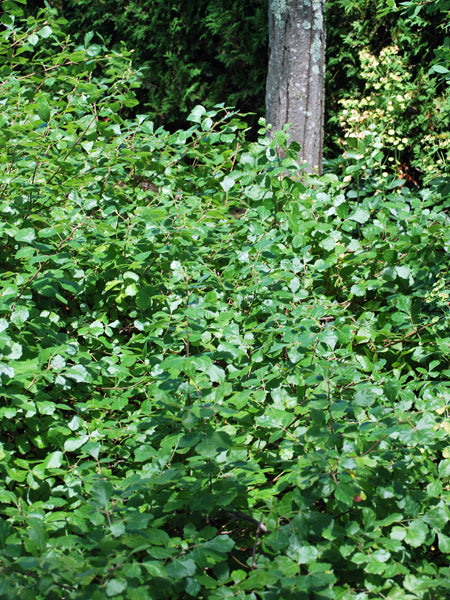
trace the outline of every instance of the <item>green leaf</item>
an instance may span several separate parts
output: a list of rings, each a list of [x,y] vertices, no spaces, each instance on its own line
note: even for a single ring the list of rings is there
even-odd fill
[[[204,440],[196,446],[196,449],[200,455],[208,458],[215,457],[220,452],[225,451],[231,448],[233,444],[231,438],[227,433],[219,431],[208,432]]]
[[[127,581],[113,578],[107,582],[106,587],[106,593],[108,597],[112,597],[116,596],[120,594],[125,590],[126,590],[128,586]]]
[[[440,461],[439,464],[438,468],[439,476],[443,478],[447,478],[450,477],[450,458],[447,458]]]
[[[410,524],[407,528],[407,532],[405,537],[405,541],[413,547],[417,547],[423,545],[428,536],[429,530],[427,526],[423,520],[416,519],[410,523]]]
[[[152,578],[156,578],[169,579],[169,574],[166,568],[162,562],[154,561],[142,561],[142,565],[148,573]]]
[[[74,416],[68,424],[67,424],[71,431],[76,431],[83,425],[83,421],[82,420],[78,415],[74,415]]]
[[[101,46],[97,44],[91,44],[86,50],[87,55],[90,57],[94,57],[101,53]]]
[[[289,287],[294,294],[297,292],[300,287],[300,281],[298,277],[293,277],[289,283]]]
[[[13,379],[15,376],[15,371],[12,367],[5,364],[0,364],[0,379],[5,382],[9,379]]]
[[[382,549],[377,549],[379,550],[375,550],[372,554],[372,558],[377,561],[382,563],[387,562],[390,558],[391,557],[391,553],[386,550]]]
[[[34,46],[35,45],[39,42],[39,38],[37,34],[33,33],[28,36],[28,42],[32,45]]]
[[[63,452],[59,451],[54,451],[46,457],[42,464],[42,468],[45,469],[60,468],[63,463],[63,459],[64,457]]]
[[[52,30],[50,26],[46,25],[43,28],[38,31],[39,36],[44,39],[47,39],[52,34]]]
[[[383,387],[384,392],[386,396],[391,402],[395,401],[398,395],[400,389],[400,385],[398,381],[392,380],[388,380],[384,382]]]
[[[410,270],[408,267],[404,266],[398,266],[394,268],[396,269],[397,275],[402,279],[409,279],[410,275]]]
[[[377,400],[377,399],[380,394],[378,388],[367,386],[362,386],[356,393],[354,397],[353,401],[357,406],[364,407],[372,406]]]
[[[235,177],[233,177],[228,175],[223,178],[223,179],[220,184],[222,188],[225,192],[229,192],[234,185],[236,180]]]
[[[423,520],[431,527],[438,531],[443,530],[445,526],[449,520],[449,515],[448,510],[442,506],[432,508],[424,515]]]
[[[64,375],[70,379],[71,379],[78,383],[91,381],[91,378],[86,368],[83,365],[79,364],[78,365],[74,365],[70,367],[64,371]]]
[[[324,248],[326,250],[331,251],[335,248],[336,244],[336,240],[332,237],[328,238],[326,238],[320,242],[320,246]]]
[[[15,233],[14,238],[16,241],[21,242],[31,243],[35,238],[35,230],[32,228],[27,227],[29,228],[25,228],[21,229]]]
[[[191,559],[175,559],[167,564],[165,568],[168,577],[170,577],[176,580],[182,579],[193,576],[196,571],[196,566],[195,562]]]
[[[340,501],[349,506],[353,505],[353,499],[356,493],[355,488],[351,485],[343,483],[338,483],[334,492],[336,499]]]
[[[228,535],[224,534],[224,535],[217,536],[211,540],[207,540],[201,544],[201,548],[213,551],[218,553],[225,554],[231,551],[235,544],[235,542]]]
[[[366,289],[364,285],[360,284],[356,284],[351,286],[350,292],[355,296],[361,297],[365,296],[366,292]]]
[[[13,529],[10,525],[4,518],[0,517],[0,546],[3,550],[4,549],[6,540],[13,531]]]
[[[367,222],[370,218],[370,214],[367,210],[360,207],[358,207],[348,218],[353,221],[363,224]]]
[[[440,64],[435,64],[437,65],[433,65],[430,70],[434,72],[436,72],[440,74],[449,74],[450,72],[450,70],[442,65]]]
[[[49,104],[45,98],[40,98],[37,103],[37,111],[38,115],[40,118],[44,123],[48,123],[50,120],[51,115],[50,108]]]
[[[111,483],[103,480],[99,480],[95,482],[90,491],[90,494],[98,505],[103,509],[107,509],[113,492],[113,487]]]
[[[407,534],[407,528],[405,527],[404,527],[397,526],[393,527],[390,533],[390,535],[391,539],[400,540],[404,540]]]
[[[300,539],[296,536],[291,536],[289,545],[287,551],[287,556],[293,560],[298,564],[309,564],[315,562],[318,556],[319,556],[319,552],[317,548]]]
[[[195,123],[201,123],[203,117],[206,113],[206,109],[202,106],[198,105],[194,107],[194,108],[189,115],[188,114],[187,120]]]
[[[17,306],[14,311],[11,315],[11,321],[17,325],[17,326],[21,326],[25,324],[26,323],[30,313],[29,312],[28,308],[27,308],[23,306]]]
[[[439,550],[443,553],[447,554],[450,553],[450,536],[448,536],[442,533],[443,532],[438,532],[438,540]]]
[[[191,596],[195,598],[196,597],[197,597],[200,590],[201,590],[201,586],[199,582],[194,578],[192,578],[188,577],[186,581],[185,591]]]
[[[209,375],[211,382],[216,383],[222,383],[225,379],[225,373],[222,368],[215,365],[210,365],[207,370],[206,373]]]
[[[64,450],[67,452],[72,452],[76,450],[82,446],[87,442],[90,440],[89,435],[82,435],[82,436],[75,438],[67,439],[64,444]]]

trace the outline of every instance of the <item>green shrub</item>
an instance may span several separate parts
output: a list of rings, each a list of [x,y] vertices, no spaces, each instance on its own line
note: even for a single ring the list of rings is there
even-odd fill
[[[366,136],[376,137],[378,146],[383,151],[386,177],[394,172],[413,185],[428,184],[433,180],[447,174],[450,157],[450,135],[448,131],[450,120],[450,104],[448,92],[439,96],[437,90],[437,83],[425,73],[412,80],[411,71],[400,55],[398,46],[388,46],[383,49],[377,57],[366,50],[360,51],[361,77],[366,81],[365,96],[361,98],[351,98],[342,100],[343,109],[340,119],[344,135],[341,144],[344,150],[357,151],[362,139]]]
[[[186,128],[170,134],[142,115],[129,122],[122,114],[135,103],[133,88],[139,83],[126,54],[105,53],[87,37],[83,46],[74,47],[49,15],[21,20],[19,6],[8,3],[0,39],[3,108],[0,148],[0,262],[2,269],[0,288],[0,598],[11,599],[260,599],[294,598],[439,600],[448,590],[450,446],[449,382],[449,221],[429,190],[411,191],[397,184],[374,193],[349,186],[333,175],[310,179],[297,172],[294,144],[288,149],[284,132],[269,143],[262,122],[259,142],[245,142],[245,123],[232,110],[194,107]],[[280,164],[275,144],[283,145],[287,156]]]

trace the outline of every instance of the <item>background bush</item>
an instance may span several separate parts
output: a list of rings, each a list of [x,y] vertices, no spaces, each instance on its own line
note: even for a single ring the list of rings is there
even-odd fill
[[[202,0],[193,3],[152,0],[137,1],[119,0],[91,2],[87,0],[77,0],[62,3],[54,2],[59,12],[68,20],[71,35],[80,41],[86,32],[95,31],[107,46],[119,49],[123,41],[129,50],[133,49],[133,65],[143,71],[143,85],[138,94],[140,105],[153,120],[172,129],[184,126],[186,117],[195,105],[200,103],[210,106],[223,101],[229,106],[239,106],[240,111],[261,113],[264,109],[265,77],[267,58],[267,0],[251,0],[244,4],[236,0],[224,0],[217,2]],[[44,3],[34,1],[29,7],[35,10]],[[256,127],[257,118],[251,121]]]
[[[449,57],[447,31],[449,8],[447,0],[422,3],[415,0],[402,3],[400,11],[390,0],[348,2],[344,0],[328,0],[326,4],[327,58],[326,126],[325,151],[329,170],[341,172],[340,160],[334,160],[347,148],[343,134],[362,132],[372,123],[384,145],[384,171],[396,174],[414,187],[438,178],[448,179],[449,147],[448,133],[449,111],[447,79]],[[134,1],[116,0],[112,2],[80,0],[54,1],[61,15],[68,19],[71,35],[80,42],[88,31],[95,31],[108,47],[120,48],[123,42],[133,53],[133,66],[143,70],[143,85],[137,93],[141,108],[156,122],[173,130],[184,127],[186,115],[198,103],[210,107],[222,102],[247,114],[250,139],[256,140],[258,116],[263,115],[268,50],[267,43],[267,0],[254,0],[245,3],[229,0],[220,2],[205,0],[192,4],[154,0]],[[364,115],[349,121],[344,113],[351,106],[357,110],[364,105]],[[374,72],[366,60],[371,55],[380,67]],[[27,5],[35,11],[43,2],[34,0]],[[389,101],[393,105],[386,114]]]

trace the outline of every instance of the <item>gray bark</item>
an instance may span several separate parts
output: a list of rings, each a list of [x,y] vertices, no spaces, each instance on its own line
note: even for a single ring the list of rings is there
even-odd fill
[[[324,8],[325,0],[269,0],[269,61],[266,88],[266,119],[273,131],[280,130],[288,123],[292,124],[289,130],[292,139],[300,144],[299,162],[308,164],[307,171],[322,172],[325,67],[325,41]]]

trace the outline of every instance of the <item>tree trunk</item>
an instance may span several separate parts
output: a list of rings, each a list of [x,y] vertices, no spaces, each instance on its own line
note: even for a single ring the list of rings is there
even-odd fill
[[[289,131],[291,138],[299,143],[301,147],[299,158],[300,163],[307,163],[306,171],[322,173],[325,63],[325,41],[324,8],[325,0],[269,0],[269,61],[266,88],[266,101],[267,123],[272,125],[272,131],[281,130],[285,124],[292,123]]]

